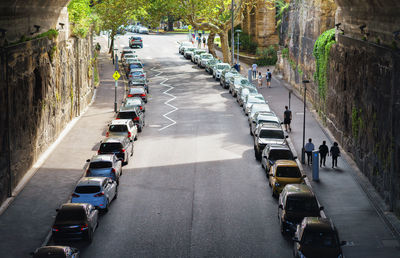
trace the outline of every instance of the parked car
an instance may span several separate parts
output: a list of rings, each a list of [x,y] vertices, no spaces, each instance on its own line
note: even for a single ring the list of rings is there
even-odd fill
[[[235,88],[234,90],[235,86],[234,81],[238,79],[246,79],[240,74],[235,74],[231,76],[225,78],[225,83],[227,86],[230,94],[234,97],[236,97],[236,92],[234,92]]]
[[[126,59],[138,59],[138,56],[134,54],[130,53],[127,53],[122,56],[121,57],[121,61],[124,67],[125,65],[126,67]]]
[[[116,119],[132,119],[133,122],[137,125],[138,131],[140,133],[145,125],[145,117],[144,112],[141,111],[139,107],[120,107],[120,109],[117,115]]]
[[[229,79],[229,77],[235,75],[239,75],[239,72],[234,68],[229,69],[231,70],[226,70],[222,71],[220,81],[220,85],[225,88],[229,88],[229,82],[228,84],[227,79]]]
[[[132,48],[136,46],[140,48],[143,48],[143,41],[141,37],[136,36],[132,36],[131,38],[130,36],[129,42],[129,46]]]
[[[262,124],[262,126],[258,127],[256,131],[254,133],[254,145],[255,157],[257,160],[261,160],[261,155],[263,150],[267,144],[286,144],[286,140],[287,136],[282,129],[281,126],[277,126],[269,124]]]
[[[213,78],[217,79],[215,80],[220,80],[221,75],[223,70],[229,70],[231,68],[229,64],[225,63],[221,63],[217,64],[215,68],[213,70]]]
[[[315,195],[312,190],[308,185],[304,184],[287,184],[283,189],[279,197],[278,204],[278,217],[280,224],[280,229],[282,234],[288,233],[292,233],[297,230],[297,225],[302,222],[305,217],[321,217],[321,211],[323,210],[323,206],[320,206]]]
[[[304,179],[306,176],[301,173],[299,168],[296,162],[292,160],[278,160],[272,165],[268,174],[269,184],[272,189],[272,195],[275,197],[279,196],[284,187],[288,184],[297,184],[304,183]]]
[[[246,88],[249,89],[249,93],[243,95],[242,93],[240,98],[238,98],[239,104],[241,104],[245,111],[246,104],[249,98],[257,98],[262,100],[266,103],[268,103],[264,98],[262,94],[258,93],[257,89],[253,88]]]
[[[131,70],[128,76],[128,80],[130,81],[133,80],[131,81],[142,79],[146,80],[146,73],[142,70]]]
[[[278,160],[293,160],[293,161],[298,158],[297,157],[292,155],[293,154],[289,147],[285,144],[268,144],[264,149],[262,155],[261,165],[263,169],[265,169],[267,177],[269,177],[269,172],[272,165]]]
[[[127,53],[128,54],[134,55],[135,51],[134,51],[129,48],[122,48],[124,49],[120,52],[121,54],[121,61]]]
[[[38,248],[33,252],[29,254],[34,258],[79,258],[80,254],[79,250],[75,248],[67,246],[45,246]]]
[[[235,77],[232,84],[231,82],[230,84],[230,88],[229,88],[231,93],[233,97],[237,97],[237,94],[240,88],[243,87],[254,88],[254,85],[251,84],[248,79],[241,76],[242,77]]]
[[[214,58],[212,54],[204,53],[205,54],[201,54],[198,58],[198,62],[197,60],[198,66],[198,67],[203,68],[205,68],[206,62],[208,62],[208,61],[213,59]]]
[[[208,61],[205,67],[205,71],[210,74],[213,74],[213,70],[215,66],[219,63],[220,63],[222,62],[218,59],[213,59],[209,61]]]
[[[149,34],[149,32],[148,28],[144,27],[140,27],[138,32],[141,34]]]
[[[143,71],[143,64],[140,62],[134,61],[130,62],[132,61],[129,59],[127,59],[127,65],[125,67],[125,71],[128,78],[130,72],[133,71]]]
[[[106,137],[116,137],[123,136],[128,138],[131,140],[137,140],[137,127],[133,122],[131,119],[115,119],[117,120],[112,120],[110,124],[108,125],[108,129],[106,133]]]
[[[262,114],[276,116],[276,114],[272,111],[268,111],[260,110],[262,111],[258,111],[253,114],[254,115],[249,115],[248,118],[249,125],[251,128],[251,124],[252,124],[254,119],[259,115]]]
[[[298,224],[293,238],[294,244],[294,256],[297,258],[304,257],[317,258],[321,257],[332,258],[343,257],[343,253],[341,247],[347,244],[346,240],[340,242],[338,232],[331,219],[318,217],[305,217],[299,225]]]
[[[248,116],[251,117],[257,112],[263,111],[268,112],[272,111],[270,109],[270,108],[268,104],[253,104],[250,108],[248,113],[244,113]]]
[[[139,107],[139,109],[143,112],[145,112],[145,104],[143,100],[141,98],[137,97],[127,97],[123,102],[123,106],[127,108],[135,107]]]
[[[278,127],[282,124],[281,123],[279,119],[275,114],[269,113],[258,113],[252,121],[251,125],[250,126],[250,135],[254,135],[254,133],[257,129],[257,127],[261,126],[264,124],[271,124],[277,127]]]
[[[147,97],[147,93],[144,87],[140,86],[134,86],[129,88],[127,97],[140,97],[146,104],[148,100]]]
[[[193,47],[193,44],[190,42],[184,41],[186,42],[182,42],[179,46],[179,50],[177,51],[181,54],[183,54],[184,47]]]
[[[118,194],[117,189],[117,182],[112,180],[107,177],[85,177],[80,179],[76,186],[71,198],[71,203],[89,203],[97,208],[105,211],[106,212],[108,211],[110,203],[116,198]]]
[[[199,56],[202,54],[207,52],[206,50],[202,49],[198,49],[194,51],[191,57],[191,61],[196,64],[197,64]]]
[[[248,115],[250,112],[251,107],[256,104],[267,104],[265,100],[255,97],[249,97],[251,98],[247,98],[247,100],[245,104],[243,105],[243,109],[246,115]]]
[[[126,165],[129,161],[130,156],[134,155],[133,154],[133,141],[125,137],[109,137],[111,138],[106,138],[99,143],[101,143],[98,152],[98,154],[115,154],[117,158],[121,159],[122,163]]]
[[[254,96],[255,97],[245,98],[250,94],[258,94],[258,92],[256,88],[250,87],[242,87],[238,89],[238,93],[237,94],[236,99],[240,106],[242,106],[244,111],[246,109],[246,105],[248,102],[246,101],[251,100],[258,99],[262,102],[259,103],[265,103],[267,102],[263,99],[265,98],[261,98]],[[262,96],[261,93],[260,95]]]
[[[135,87],[140,86],[144,87],[147,93],[149,93],[149,91],[148,80],[146,78],[142,77],[138,78],[139,77],[134,77],[129,80],[128,85],[130,87]]]
[[[119,180],[122,173],[122,158],[118,158],[114,153],[112,154],[107,154],[95,155],[90,159],[85,160],[89,163],[85,175],[87,177],[107,177],[115,181],[119,184]],[[112,146],[102,146],[109,148]]]
[[[194,52],[197,48],[193,47],[187,47],[187,48],[185,47],[183,51],[183,54],[186,59],[191,59],[192,56]]]
[[[52,227],[52,235],[54,242],[59,242],[60,240],[71,239],[85,239],[89,242],[92,242],[94,232],[98,225],[98,212],[93,205],[86,203],[64,203],[60,209],[56,209],[57,213],[54,223]]]

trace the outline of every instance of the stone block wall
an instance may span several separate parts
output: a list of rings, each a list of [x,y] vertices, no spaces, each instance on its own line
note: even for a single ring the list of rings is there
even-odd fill
[[[2,125],[0,129],[0,144],[2,151],[0,155],[0,203],[6,196],[10,181],[13,189],[43,151],[47,149],[54,141],[69,121],[78,115],[90,103],[94,90],[92,75],[93,71],[91,63],[92,51],[92,37],[89,36],[85,39],[71,38],[60,42],[52,41],[47,38],[43,38],[26,42],[3,49],[1,56],[0,72],[1,76],[0,99],[0,120]],[[11,149],[11,180],[7,165],[9,145]],[[10,145],[7,141],[9,133]],[[9,118],[5,117],[8,112]]]

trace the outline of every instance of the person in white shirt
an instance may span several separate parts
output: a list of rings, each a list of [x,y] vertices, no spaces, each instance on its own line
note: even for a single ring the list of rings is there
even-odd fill
[[[253,77],[256,78],[257,76],[257,66],[258,68],[257,64],[253,63],[255,64],[252,64]]]
[[[307,155],[307,163],[308,165],[312,164],[312,151],[313,151],[315,147],[313,143],[312,144],[312,140],[313,139],[309,138],[308,142],[305,146],[305,152]]]

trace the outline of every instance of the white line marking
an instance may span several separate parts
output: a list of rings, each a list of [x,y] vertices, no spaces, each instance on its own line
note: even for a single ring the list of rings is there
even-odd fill
[[[162,116],[172,122],[171,123],[171,124],[165,126],[159,129],[159,131],[161,131],[167,128],[176,124],[177,122],[169,117],[167,116],[174,112],[178,110],[179,109],[168,102],[170,102],[176,99],[176,96],[172,95],[173,94],[167,93],[171,90],[175,88],[174,87],[170,85],[165,83],[167,81],[172,78],[167,78],[163,76],[160,76],[163,72],[159,70],[155,70],[157,69],[154,67],[150,70],[155,71],[159,73],[154,76],[159,78],[164,79],[161,83],[160,81],[160,85],[167,87],[169,88],[163,92],[166,95],[172,98],[163,103],[173,109]]]

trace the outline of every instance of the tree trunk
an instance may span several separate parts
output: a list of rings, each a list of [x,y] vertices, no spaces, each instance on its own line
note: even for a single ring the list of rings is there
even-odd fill
[[[230,64],[231,59],[229,47],[228,35],[227,31],[223,31],[223,32],[218,33],[220,37],[221,41],[221,45],[223,57],[223,61],[226,63]]]
[[[174,31],[173,25],[174,21],[174,17],[172,15],[168,15],[168,31]]]
[[[208,50],[209,48],[209,53],[213,55],[215,58],[216,56],[216,54],[214,46],[214,41],[216,33],[212,31],[211,30],[207,40]]]

